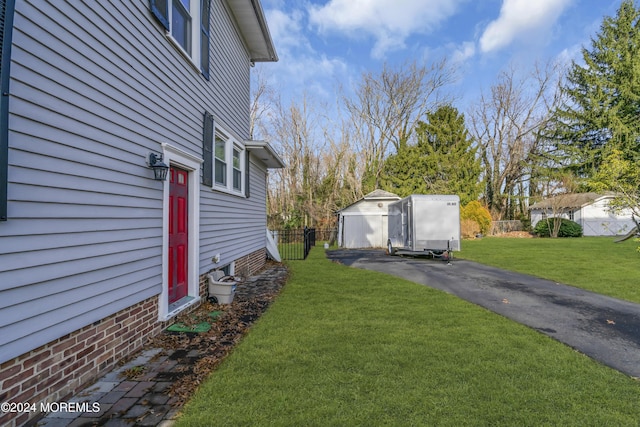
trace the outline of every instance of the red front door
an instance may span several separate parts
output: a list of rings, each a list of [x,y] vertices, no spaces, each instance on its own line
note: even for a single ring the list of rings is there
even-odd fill
[[[174,167],[170,167],[169,205],[169,264],[168,268],[169,272],[169,304],[176,302],[187,295],[188,285],[188,181],[188,172]]]

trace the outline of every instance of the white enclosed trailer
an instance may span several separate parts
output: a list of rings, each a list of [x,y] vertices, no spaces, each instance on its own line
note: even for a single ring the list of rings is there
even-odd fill
[[[388,239],[387,248],[390,255],[395,254],[397,250],[426,253],[435,256],[443,256],[449,259],[453,251],[461,250],[460,213],[460,203],[458,195],[411,195],[389,205],[388,212]]]

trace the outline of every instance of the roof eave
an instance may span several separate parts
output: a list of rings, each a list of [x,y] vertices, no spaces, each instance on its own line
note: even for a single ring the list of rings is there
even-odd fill
[[[285,163],[271,146],[268,142],[264,141],[256,140],[248,140],[244,142],[246,148],[263,162],[268,168],[273,169],[278,169],[285,168]]]
[[[227,4],[234,16],[249,50],[249,54],[251,62],[277,62],[278,58],[263,11],[260,0],[227,0]]]

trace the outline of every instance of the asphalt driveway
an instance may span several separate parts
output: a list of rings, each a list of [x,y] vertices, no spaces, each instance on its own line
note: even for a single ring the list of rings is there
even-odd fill
[[[421,257],[387,256],[383,250],[341,250],[326,251],[329,258],[349,266],[387,273],[450,293],[544,333],[601,362],[630,376],[640,377],[640,305],[620,300],[550,281],[522,274],[511,272],[456,258],[450,263]]]

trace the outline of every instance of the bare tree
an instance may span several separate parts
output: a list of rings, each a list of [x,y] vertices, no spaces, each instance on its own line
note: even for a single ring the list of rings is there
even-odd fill
[[[379,74],[368,72],[362,73],[362,78],[357,86],[353,98],[345,97],[344,102],[350,117],[353,129],[354,143],[358,145],[369,181],[368,186],[378,187],[380,173],[391,146],[397,151],[405,147],[417,122],[440,102],[440,89],[454,79],[453,71],[444,60],[427,67],[414,62],[397,68],[392,68],[385,64]]]
[[[496,84],[492,86],[489,94],[482,94],[478,103],[471,111],[471,132],[479,146],[479,151],[484,166],[485,200],[496,220],[513,217],[516,206],[521,212],[525,211],[522,200],[526,195],[526,183],[530,175],[533,160],[531,155],[542,142],[539,130],[550,118],[550,107],[557,99],[557,66],[550,64],[543,68],[536,67],[531,74],[519,79],[514,68],[501,74]]]
[[[293,100],[287,107],[279,101],[270,118],[272,137],[280,143],[279,149],[287,168],[274,171],[270,193],[270,200],[269,213],[279,212],[283,223],[293,226],[313,225],[319,215],[315,199],[316,190],[322,177],[321,160],[321,154],[324,150],[324,140],[321,136],[318,117],[306,94],[299,104]]]
[[[274,89],[268,82],[267,76],[265,74],[264,68],[260,67],[255,69],[252,78],[251,98],[250,107],[250,131],[249,135],[250,139],[254,139],[259,128],[262,128],[263,132],[266,125],[265,121],[268,114],[272,109],[276,98]]]
[[[335,221],[335,211],[359,199],[362,195],[361,187],[362,165],[352,147],[348,122],[341,117],[339,105],[333,110],[317,103],[305,94],[301,100],[287,103],[275,98],[274,92],[260,73],[254,80],[251,107],[251,128],[252,138],[257,133],[272,143],[285,162],[286,168],[269,171],[267,195],[268,224],[270,228],[312,226],[331,227]]]

